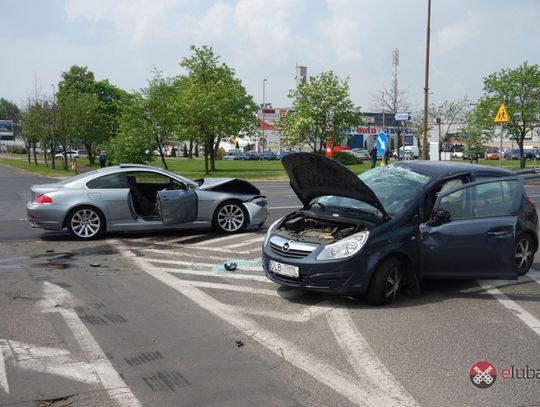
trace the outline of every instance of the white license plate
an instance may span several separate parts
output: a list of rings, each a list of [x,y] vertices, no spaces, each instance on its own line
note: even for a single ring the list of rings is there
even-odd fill
[[[296,278],[300,277],[299,276],[299,268],[296,266],[289,265],[278,262],[271,260],[269,262],[269,267],[270,269],[273,273],[281,275]]]

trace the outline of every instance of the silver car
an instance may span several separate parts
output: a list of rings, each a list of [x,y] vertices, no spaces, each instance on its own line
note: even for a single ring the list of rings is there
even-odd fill
[[[118,166],[108,167],[85,173],[52,184],[36,185],[31,186],[31,199],[27,205],[28,219],[32,226],[50,230],[60,230],[67,228],[74,238],[82,240],[94,239],[108,232],[163,230],[191,228],[213,228],[222,233],[236,233],[251,227],[261,227],[267,218],[267,200],[254,185],[244,180],[232,178],[211,178],[192,181],[169,171],[151,166],[130,164],[123,164]]]

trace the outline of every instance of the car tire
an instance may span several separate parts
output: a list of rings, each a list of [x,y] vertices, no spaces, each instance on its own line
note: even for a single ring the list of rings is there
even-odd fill
[[[527,274],[529,270],[532,265],[534,258],[534,243],[531,237],[526,234],[521,234],[516,240],[514,254],[514,259],[516,266],[517,275],[520,276]]]
[[[213,222],[214,227],[219,233],[231,234],[240,232],[244,230],[248,221],[248,215],[247,211],[241,203],[237,201],[227,201],[220,204],[214,213]]]
[[[91,206],[81,206],[71,210],[67,217],[66,222],[67,227],[71,235],[78,240],[91,240],[100,237],[105,231],[105,218],[101,211]]]
[[[367,294],[367,300],[370,305],[379,305],[390,304],[394,302],[401,287],[403,275],[403,268],[401,262],[396,258],[389,258],[379,265],[379,266],[372,277]]]

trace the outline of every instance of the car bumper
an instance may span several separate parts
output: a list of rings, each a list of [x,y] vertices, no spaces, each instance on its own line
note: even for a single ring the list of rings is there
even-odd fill
[[[368,287],[370,274],[365,259],[356,256],[352,258],[342,260],[324,261],[319,261],[315,260],[315,252],[303,259],[299,259],[287,258],[276,254],[267,246],[263,251],[262,263],[265,274],[271,281],[284,286],[318,292],[345,295],[360,295],[365,293]],[[271,271],[269,265],[270,260],[276,261],[285,264],[299,267],[299,278],[294,278],[277,274]]]
[[[27,205],[27,218],[32,227],[50,230],[61,230],[63,227],[63,222],[65,214],[65,208],[51,205],[37,205],[30,202]]]
[[[244,202],[244,206],[247,210],[249,215],[249,226],[258,226],[264,224],[266,220],[267,216],[267,204],[263,206],[257,204],[252,202]]]

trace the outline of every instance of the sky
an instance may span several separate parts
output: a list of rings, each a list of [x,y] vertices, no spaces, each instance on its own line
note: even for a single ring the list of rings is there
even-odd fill
[[[156,68],[168,77],[185,73],[179,65],[180,60],[190,55],[189,45],[211,46],[222,62],[235,69],[236,74],[256,103],[262,103],[264,87],[265,102],[277,107],[289,107],[291,102],[287,95],[295,85],[295,65],[307,66],[309,77],[331,70],[341,78],[349,80],[351,101],[365,112],[373,110],[373,97],[392,86],[392,50],[399,50],[398,84],[412,106],[419,109],[423,107],[426,44],[427,0],[51,0],[3,0],[1,4],[0,47],[4,59],[0,65],[0,96],[23,106],[36,91],[49,98],[61,79],[61,74],[73,65],[86,66],[94,73],[97,80],[105,79],[128,92],[144,88]],[[483,78],[502,69],[516,67],[527,61],[531,64],[540,64],[540,0],[432,0],[430,64],[429,77],[430,103],[438,104],[467,97],[473,101],[482,95]]]

